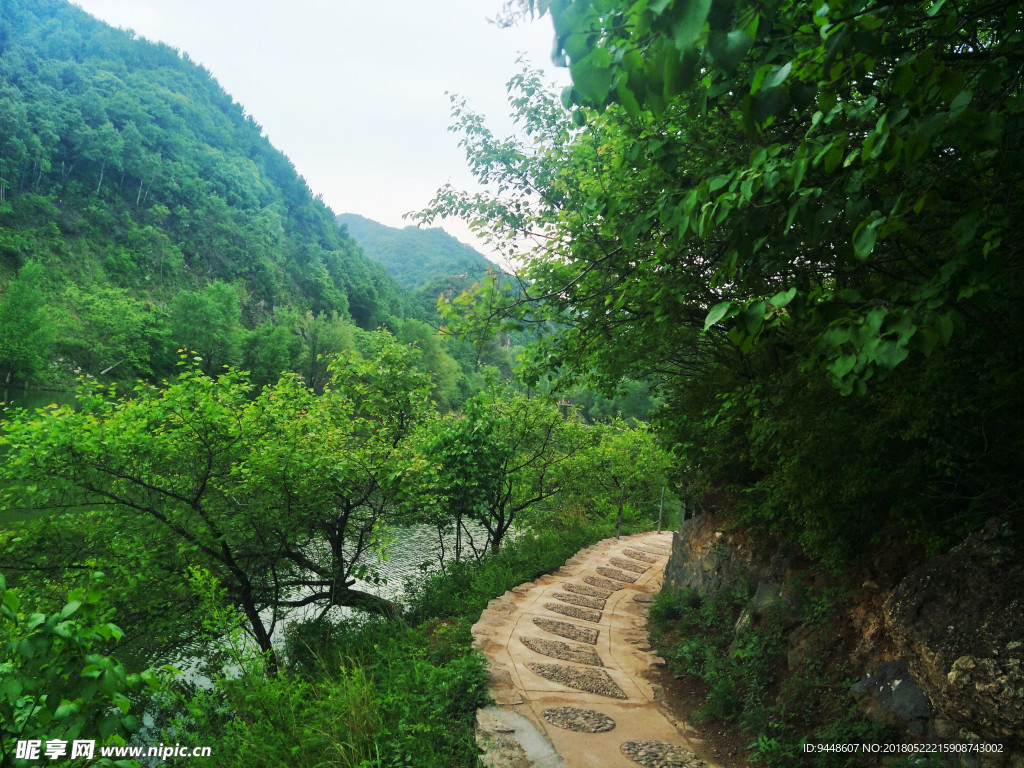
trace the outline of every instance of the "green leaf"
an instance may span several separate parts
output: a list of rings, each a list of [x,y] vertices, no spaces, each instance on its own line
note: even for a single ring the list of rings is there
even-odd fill
[[[725,317],[732,306],[732,301],[723,301],[713,307],[707,315],[704,326],[705,331]]]
[[[780,85],[786,80],[792,69],[792,63],[791,61],[780,67],[772,74],[765,79],[763,87],[767,89],[776,87]]]
[[[808,166],[809,162],[807,158],[801,158],[792,165],[790,173],[790,177],[794,191],[798,190],[800,187]]]
[[[830,365],[830,369],[837,379],[843,379],[849,372],[853,370],[858,357],[854,354],[845,354],[840,357]]]
[[[741,317],[744,327],[747,333],[750,337],[754,337],[758,335],[763,327],[765,312],[765,301],[758,301],[753,303],[742,312]]]
[[[619,104],[626,109],[627,113],[634,118],[640,116],[642,110],[639,102],[632,90],[624,83],[620,83],[616,89],[616,97]]]
[[[885,220],[879,212],[875,211],[872,218],[862,221],[855,230],[853,238],[854,255],[859,261],[864,261],[869,257],[875,246],[879,227]]]
[[[663,75],[664,83],[664,95],[667,100],[682,92],[692,83],[698,62],[698,55],[692,50],[682,54],[677,54],[673,51],[668,52],[665,58]]]
[[[935,324],[943,344],[948,344],[952,336],[954,329],[953,313],[945,313],[937,318]]]
[[[797,293],[797,287],[792,287],[786,291],[778,293],[769,300],[770,304],[777,308],[785,308],[793,299]]]
[[[727,33],[716,30],[709,33],[708,42],[708,50],[716,67],[720,68],[726,74],[734,73],[753,42],[753,38],[744,30],[733,30]]]
[[[21,695],[23,688],[23,684],[18,678],[12,677],[5,677],[0,682],[0,695],[9,702],[15,702]]]
[[[970,103],[973,97],[973,92],[969,89],[963,89],[951,100],[949,108],[949,115],[952,120],[959,116]]]
[[[54,719],[59,720],[66,719],[76,714],[80,711],[82,706],[80,701],[63,701],[57,708],[54,713]]]
[[[752,115],[757,124],[763,124],[770,118],[783,114],[790,106],[789,95],[785,89],[778,87],[764,89],[759,93],[752,97],[750,102]]]
[[[36,656],[35,644],[31,642],[29,638],[23,638],[17,645],[17,652],[23,659],[30,660]]]
[[[588,100],[597,105],[604,105],[611,87],[613,75],[611,68],[611,55],[606,48],[596,48],[577,62],[570,64],[570,70],[574,85],[579,92]]]
[[[683,53],[690,51],[696,44],[702,32],[712,5],[711,0],[677,0],[673,9],[678,9],[679,16],[674,20],[671,26],[673,42],[677,50]]]
[[[893,369],[908,356],[908,347],[893,341],[884,340],[878,345],[874,356],[877,363],[885,368]]]

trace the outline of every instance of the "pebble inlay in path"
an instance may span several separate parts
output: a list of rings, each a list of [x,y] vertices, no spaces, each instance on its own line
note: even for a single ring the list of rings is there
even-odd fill
[[[635,573],[641,574],[646,572],[650,568],[647,566],[643,566],[635,562],[615,557],[610,558],[610,563],[618,568]]]
[[[591,648],[586,646],[572,645],[563,642],[521,635],[520,640],[524,645],[536,652],[549,657],[564,661],[599,667],[603,666],[600,656]]]
[[[626,695],[621,689],[604,670],[596,669],[579,669],[560,664],[550,664],[530,662],[525,665],[529,670],[546,679],[579,690],[618,699],[627,699]]]
[[[656,740],[645,740],[643,741],[629,741],[622,745],[622,750],[630,759],[646,768],[700,768],[707,765],[704,761],[698,758],[695,753],[678,745]]]
[[[542,714],[546,721],[561,728],[578,732],[593,733],[600,733],[612,730],[615,726],[615,721],[610,717],[601,713],[588,709],[566,706],[545,709]]]
[[[620,570],[613,568],[600,566],[595,569],[599,574],[605,577],[619,581],[629,583],[633,583],[636,581],[636,577],[627,574]]]
[[[533,623],[546,631],[564,638],[590,644],[596,645],[599,634],[599,630],[543,617],[533,617]]]
[[[613,590],[598,589],[594,587],[572,583],[564,583],[562,586],[568,591],[576,594],[599,598],[605,600],[612,596]]]
[[[596,587],[612,591],[616,591],[623,588],[626,585],[605,578],[590,576],[584,576],[583,581],[587,584]]]
[[[605,599],[590,598],[575,594],[559,592],[555,592],[553,596],[560,601],[577,606],[603,611],[606,603]]]
[[[672,553],[667,549],[662,549],[648,545],[640,548],[642,552],[643,551],[655,556],[666,556]]]
[[[632,549],[624,549],[623,553],[626,557],[643,562],[650,563],[657,563],[658,558],[640,550]]]
[[[549,602],[544,604],[545,608],[556,613],[567,616],[594,623],[600,623],[602,616],[601,612],[566,604]]]

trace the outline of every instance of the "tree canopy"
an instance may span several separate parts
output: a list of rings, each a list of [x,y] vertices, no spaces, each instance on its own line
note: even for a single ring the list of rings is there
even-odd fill
[[[394,614],[394,605],[355,586],[357,579],[372,581],[386,545],[388,527],[400,522],[403,511],[423,503],[431,485],[419,476],[426,464],[408,440],[426,405],[427,378],[408,365],[409,349],[380,333],[367,357],[344,352],[330,364],[330,381],[320,396],[293,375],[255,392],[243,375],[230,369],[211,379],[188,357],[177,379],[161,388],[139,384],[130,399],[117,398],[113,390],[83,388],[76,409],[68,406],[11,414],[0,440],[7,453],[2,494],[4,509],[62,512],[65,524],[78,517],[84,526],[100,528],[100,537],[128,539],[127,547],[143,555],[142,579],[163,574],[172,581],[159,592],[174,594],[184,567],[204,567],[220,581],[263,652],[272,652],[271,637],[282,612],[294,607],[348,605]],[[123,566],[115,552],[106,552],[113,560],[103,564],[104,552],[68,542],[71,547],[54,565],[61,573],[74,564],[97,563],[115,572]],[[10,565],[44,570],[41,559],[28,552],[24,562],[15,554]]]
[[[576,0],[527,5],[552,16],[556,57],[570,68],[574,85],[557,98],[534,73],[524,72],[510,83],[511,105],[530,142],[500,140],[457,98],[452,110],[472,171],[497,194],[442,189],[421,219],[453,214],[481,225],[521,265],[515,281],[495,277],[449,303],[453,325],[467,334],[550,323],[562,332],[544,337],[533,349],[533,378],[597,369],[609,385],[625,374],[660,378],[666,398],[660,421],[698,481],[747,490],[742,504],[754,518],[818,551],[844,550],[880,530],[945,530],[995,511],[1020,509],[1021,488],[1010,467],[1020,455],[1021,394],[1011,382],[1021,364],[1020,191],[1022,179],[1021,20],[1012,4],[763,4]],[[857,444],[856,461],[842,458]]]

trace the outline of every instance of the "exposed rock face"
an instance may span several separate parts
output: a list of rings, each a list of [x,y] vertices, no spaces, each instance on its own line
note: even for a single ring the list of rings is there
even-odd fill
[[[701,515],[682,522],[679,530],[674,533],[672,553],[666,567],[664,586],[665,591],[679,592],[687,588],[692,589],[702,596],[712,597],[724,587],[730,588],[740,579],[748,564],[724,534],[714,530],[715,524],[714,518],[709,515]]]
[[[736,636],[740,637],[759,623],[763,616],[773,613],[791,627],[798,621],[804,596],[791,588],[786,581],[790,564],[787,558],[779,554],[769,562],[758,562],[736,537],[717,528],[722,522],[712,514],[703,514],[684,521],[673,537],[673,548],[665,572],[664,590],[678,593],[690,588],[702,598],[714,598],[721,590],[746,592],[751,598],[736,624]]]
[[[735,625],[734,632],[736,637],[740,638],[753,628],[766,616],[773,613],[788,629],[799,623],[801,606],[793,592],[782,585],[771,582],[760,582],[751,600],[744,608]]]
[[[937,713],[984,740],[1000,742],[1010,749],[1024,748],[1024,546],[1014,536],[1009,524],[993,520],[980,532],[972,536],[945,555],[933,559],[904,579],[885,603],[884,610],[888,629]]]
[[[1002,744],[1002,754],[981,756],[981,763],[1024,768],[1024,536],[1016,536],[1007,523],[994,521],[947,554],[932,559],[893,586],[896,580],[875,582],[876,573],[868,572],[858,593],[837,606],[837,619],[860,640],[847,651],[853,669],[862,670],[862,678],[851,690],[870,719],[887,723],[910,740],[977,741]],[[806,660],[830,657],[844,641],[842,632],[825,633],[811,621],[799,623],[809,604],[829,584],[820,574],[795,568],[781,552],[769,561],[754,559],[742,536],[725,530],[722,519],[711,513],[684,521],[673,541],[673,550],[665,572],[665,589],[678,593],[688,589],[705,599],[727,591],[748,596],[734,628],[737,640],[768,617],[789,631],[788,668],[796,671]],[[900,558],[899,546],[895,543],[878,558]]]

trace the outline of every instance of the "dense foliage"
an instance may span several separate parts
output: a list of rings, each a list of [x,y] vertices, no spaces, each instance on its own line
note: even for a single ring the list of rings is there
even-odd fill
[[[328,377],[319,394],[294,373],[259,388],[231,367],[214,376],[203,372],[201,359],[182,354],[179,376],[161,386],[139,384],[123,395],[115,386],[81,385],[76,404],[8,412],[0,438],[0,513],[6,521],[0,542],[5,568],[13,584],[59,603],[96,568],[114,577],[109,597],[129,640],[149,657],[170,658],[202,634],[201,618],[182,573],[199,569],[218,582],[222,601],[250,635],[272,671],[279,666],[274,641],[275,628],[304,608],[326,616],[342,606],[396,618],[400,608],[371,587],[384,578],[389,543],[409,525],[428,524],[464,539],[475,560],[500,548],[510,532],[561,526],[562,509],[577,507],[573,518],[599,520],[614,512],[614,504],[592,487],[589,506],[572,501],[597,472],[615,481],[603,493],[621,499],[618,482],[630,482],[630,502],[641,486],[663,482],[667,457],[646,430],[586,425],[575,413],[542,396],[529,397],[499,384],[468,400],[462,413],[440,414],[429,398],[431,377],[411,363],[421,351],[382,331],[359,340],[363,350],[340,353],[326,362]],[[454,562],[466,559],[456,543]],[[645,509],[654,509],[648,492]]]
[[[7,589],[4,577],[0,574],[0,766],[28,765],[31,761],[16,759],[18,741],[34,741],[43,757],[58,759],[43,752],[45,741],[62,742],[64,757],[72,757],[71,740],[98,737],[101,745],[120,745],[141,727],[139,718],[131,712],[130,695],[144,690],[151,695],[163,690],[172,670],[129,673],[117,659],[101,653],[124,634],[103,616],[102,573],[93,573],[87,587],[71,592],[69,602],[52,614],[29,612],[17,591]]]
[[[146,553],[146,540],[163,539],[169,546],[145,556],[155,562],[136,567],[135,579],[151,580],[162,572],[173,581],[161,587],[151,581],[146,588],[172,594],[182,568],[202,566],[217,577],[263,653],[273,654],[271,638],[283,611],[308,605],[357,606],[394,614],[398,608],[353,586],[356,579],[373,580],[384,527],[425,502],[425,460],[407,441],[426,408],[427,377],[408,365],[409,351],[382,333],[371,356],[349,353],[330,364],[331,379],[322,395],[317,395],[293,375],[255,392],[243,376],[230,370],[213,379],[188,362],[176,381],[162,389],[139,385],[128,400],[83,388],[77,405],[11,415],[0,441],[6,452],[4,504],[18,510],[51,510],[65,512],[64,525],[73,525],[78,510],[93,509],[88,522],[106,533],[121,532],[121,545]],[[54,576],[103,555],[80,549],[56,555]],[[40,560],[15,544],[7,562],[22,569],[40,568]],[[115,559],[102,567],[124,568]]]
[[[750,762],[768,768],[782,768],[810,764],[824,768],[852,768],[866,764],[870,756],[838,752],[815,755],[809,761],[802,749],[805,743],[899,743],[904,740],[896,729],[868,720],[849,695],[849,670],[836,624],[826,620],[834,608],[834,592],[806,598],[801,617],[784,608],[768,610],[755,619],[742,611],[752,596],[753,578],[748,584],[735,583],[732,590],[702,597],[687,589],[680,594],[661,593],[651,608],[652,639],[674,675],[685,680],[704,700],[694,711],[695,719],[706,722],[717,731],[739,732]],[[787,640],[799,619],[803,649],[794,653]],[[890,757],[883,763],[891,768],[919,764],[913,757]],[[802,592],[809,592],[806,584],[792,584]],[[746,616],[746,622],[737,623],[737,615]]]
[[[550,526],[536,534],[524,534],[487,558],[450,564],[446,573],[431,574],[410,583],[404,622],[315,620],[292,625],[287,644],[288,665],[279,677],[271,676],[230,630],[230,619],[222,611],[210,610],[208,623],[217,636],[213,643],[243,675],[219,675],[215,689],[190,694],[165,732],[165,741],[208,738],[220,745],[215,758],[224,766],[381,766],[476,767],[479,753],[473,736],[476,708],[486,703],[486,672],[483,661],[471,645],[470,629],[488,602],[513,587],[561,566],[569,556],[611,532],[606,525],[581,525],[578,520],[568,525]],[[202,578],[204,600],[215,594],[215,586]]]
[[[522,265],[515,284],[496,277],[451,302],[452,323],[469,334],[550,322],[564,330],[535,345],[533,377],[596,370],[611,384],[624,374],[658,379],[664,401],[659,423],[687,464],[692,482],[742,490],[740,508],[753,524],[803,543],[809,552],[837,564],[878,534],[937,542],[994,514],[1021,510],[1021,370],[1020,193],[1022,180],[1021,20],[1014,4],[764,4],[582,1],[536,4],[554,19],[557,52],[570,67],[575,85],[558,99],[530,72],[510,82],[515,115],[534,145],[499,140],[457,99],[452,108],[473,172],[503,194],[467,194],[443,188],[422,219],[451,214],[484,224],[492,240]]]

